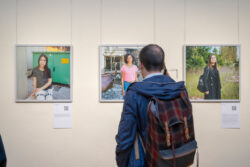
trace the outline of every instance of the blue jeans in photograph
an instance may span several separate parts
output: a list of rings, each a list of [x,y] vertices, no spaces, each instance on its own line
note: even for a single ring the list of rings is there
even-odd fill
[[[124,91],[126,95],[126,92],[128,88],[132,82],[130,82],[124,81]],[[123,96],[123,100],[125,97],[126,96]]]
[[[130,82],[124,81],[124,90],[126,93],[126,89],[127,90],[129,86],[132,82]]]

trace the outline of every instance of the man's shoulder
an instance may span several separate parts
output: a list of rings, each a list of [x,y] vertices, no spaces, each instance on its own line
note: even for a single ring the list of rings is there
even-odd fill
[[[133,97],[133,99],[136,95],[137,97],[138,91],[137,93],[138,89],[140,89],[144,86],[142,84],[144,83],[140,82],[133,82],[135,83],[131,83],[127,90],[127,91],[126,95],[127,94],[131,97],[129,98]]]
[[[136,93],[136,89],[137,89],[144,83],[141,81],[137,81],[139,82],[134,82],[130,84],[127,91],[132,91],[130,92]]]

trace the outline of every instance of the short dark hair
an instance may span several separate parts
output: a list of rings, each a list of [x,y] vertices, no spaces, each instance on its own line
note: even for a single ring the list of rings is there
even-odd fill
[[[127,61],[128,56],[131,56],[132,58],[132,63],[136,62],[135,61],[135,57],[131,54],[128,54],[128,53],[124,55],[124,61],[127,65],[128,62]]]
[[[160,71],[164,68],[165,64],[164,62],[165,54],[162,48],[159,46],[155,44],[150,44],[146,46],[140,51],[139,58],[140,61],[146,69],[148,71]]]

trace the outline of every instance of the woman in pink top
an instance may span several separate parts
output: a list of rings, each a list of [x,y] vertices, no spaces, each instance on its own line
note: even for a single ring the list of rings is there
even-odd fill
[[[130,54],[126,54],[124,57],[125,64],[121,67],[121,76],[122,92],[123,96],[125,96],[125,93],[127,89],[130,84],[136,81],[138,81],[137,77],[137,73],[138,69],[136,65],[133,64],[133,63],[135,60],[134,56]]]

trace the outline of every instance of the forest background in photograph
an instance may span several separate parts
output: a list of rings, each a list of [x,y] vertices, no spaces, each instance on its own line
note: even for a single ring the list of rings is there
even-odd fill
[[[218,69],[220,74],[221,86],[221,98],[222,100],[226,99],[230,99],[239,100],[239,47],[237,46],[186,46],[186,85],[189,95],[192,100],[197,100],[204,99],[204,94],[200,92],[197,88],[198,83],[200,75],[202,75],[205,67],[206,67],[210,56],[212,54],[216,55],[218,65]]]

